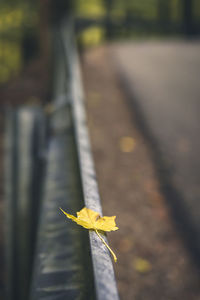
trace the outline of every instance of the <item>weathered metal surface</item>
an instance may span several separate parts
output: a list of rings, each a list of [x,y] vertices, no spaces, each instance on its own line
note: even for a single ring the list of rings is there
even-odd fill
[[[42,130],[43,116],[40,109],[24,107],[7,113],[6,156],[6,182],[7,224],[6,228],[7,246],[6,252],[7,256],[7,299],[18,299],[22,300],[27,298],[29,287],[34,249],[35,230],[37,225],[37,209],[39,204],[40,182],[40,178],[43,167],[43,156],[42,158],[44,133]],[[40,131],[37,130],[40,126]]]
[[[38,241],[34,272],[31,300],[48,299],[94,299],[93,286],[93,278],[87,232],[83,230],[71,222],[65,222],[65,217],[59,209],[61,207],[66,210],[74,213],[83,207],[82,195],[73,134],[73,129],[69,117],[68,106],[56,112],[51,120],[51,136],[49,141],[47,165],[42,207],[41,208],[40,222],[38,236]]]
[[[15,271],[16,249],[16,234],[15,230],[17,222],[16,213],[17,205],[16,181],[15,183],[17,164],[16,141],[17,135],[16,118],[16,114],[12,111],[7,112],[6,124],[5,147],[5,171],[5,186],[6,208],[6,222],[5,226],[6,232],[5,231],[6,241],[6,296],[8,300],[14,299],[14,295],[17,295],[17,285],[15,279]],[[12,200],[15,198],[15,201]]]
[[[61,38],[63,43],[65,64],[68,68],[69,78],[69,92],[72,108],[72,114],[74,122],[76,142],[78,154],[82,187],[85,206],[100,213],[102,216],[102,211],[94,167],[91,153],[84,108],[84,99],[78,58],[73,38],[73,29],[70,20],[65,24],[62,25],[61,32]],[[97,300],[109,300],[119,299],[114,273],[113,267],[110,255],[107,249],[93,231],[90,231],[89,235],[90,239],[95,285],[96,295]],[[105,235],[103,239],[106,239]]]

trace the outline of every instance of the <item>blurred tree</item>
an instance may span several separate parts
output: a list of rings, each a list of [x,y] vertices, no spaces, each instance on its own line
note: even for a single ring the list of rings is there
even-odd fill
[[[193,21],[193,0],[182,0],[182,22],[183,32],[184,32],[186,36],[190,36],[195,34],[195,27]]]
[[[50,0],[40,0],[39,3],[39,26],[40,50],[40,54],[42,57],[44,62],[49,56],[49,10]]]
[[[159,31],[162,32],[168,33],[170,32],[171,16],[171,0],[158,0],[158,12],[157,10],[158,17],[158,21]]]
[[[51,0],[49,1],[50,9],[50,17],[52,22],[55,23],[59,23],[63,18],[66,14],[70,14],[72,11],[74,7],[75,3],[75,1],[71,0]]]
[[[106,9],[106,18],[105,22],[106,36],[107,39],[112,39],[113,37],[114,32],[113,31],[114,27],[113,29],[112,16],[113,0],[103,0],[104,5]]]

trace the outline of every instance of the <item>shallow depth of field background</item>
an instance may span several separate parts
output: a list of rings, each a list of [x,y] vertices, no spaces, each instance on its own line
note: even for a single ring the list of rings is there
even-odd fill
[[[86,99],[86,108],[90,135],[103,209],[105,215],[117,215],[117,224],[121,230],[107,236],[118,257],[118,262],[115,266],[116,276],[121,300],[180,300],[200,300],[200,294],[198,270],[199,258],[190,242],[196,238],[189,232],[185,234],[180,221],[174,213],[174,208],[167,197],[169,193],[163,191],[161,176],[166,177],[149,136],[146,132],[150,128],[143,128],[143,117],[134,105],[130,105],[130,98],[135,96],[130,94],[122,83],[126,81],[126,77],[121,76],[119,58],[124,45],[141,45],[145,43],[152,45],[160,45],[164,43],[167,47],[179,43],[174,57],[179,57],[179,50],[196,44],[199,48],[200,24],[200,0],[194,0],[58,0],[42,0],[38,1],[16,0],[2,0],[0,4],[0,103],[1,107],[0,124],[0,179],[0,265],[4,266],[5,227],[4,216],[5,207],[4,198],[4,134],[5,122],[4,109],[10,106],[45,104],[51,100],[52,60],[52,43],[51,34],[55,22],[66,16],[74,18],[74,31],[79,53]],[[186,156],[193,148],[184,135],[185,131],[181,129],[181,134],[174,143],[178,153],[176,163],[181,165],[180,155]],[[196,95],[197,103],[195,110],[188,100],[188,110],[191,114],[191,124],[193,124],[193,111],[198,111],[200,95]],[[4,289],[5,281],[4,267],[0,271],[0,291]],[[154,56],[155,62],[158,58],[165,62],[171,50],[164,55],[161,48],[159,57]],[[183,74],[174,80],[174,86],[183,79],[188,70],[184,69]],[[131,67],[135,64],[134,55],[128,60],[128,53],[126,65]],[[176,164],[170,161],[172,178],[175,173]],[[161,71],[165,75],[168,66],[167,62]],[[177,119],[181,119],[182,110],[178,110]],[[194,136],[190,133],[191,140],[198,140],[198,136]],[[141,80],[140,84],[145,90],[146,84]],[[162,120],[157,127],[166,126]],[[194,160],[193,165],[197,168],[199,163]],[[190,70],[192,76],[196,63]],[[162,93],[166,95],[169,92],[163,89]],[[174,112],[173,106],[168,111]],[[191,160],[187,164],[191,168]],[[174,59],[174,66],[178,60]],[[197,78],[190,80],[197,82]],[[193,86],[187,82],[189,88]],[[197,54],[197,63],[200,60]]]

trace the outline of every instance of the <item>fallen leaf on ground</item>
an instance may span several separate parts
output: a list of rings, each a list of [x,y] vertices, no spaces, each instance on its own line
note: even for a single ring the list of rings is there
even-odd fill
[[[96,212],[92,210],[85,207],[78,212],[77,213],[77,217],[74,216],[65,212],[65,211],[60,208],[60,209],[67,217],[67,218],[71,219],[79,225],[87,229],[94,230],[98,236],[104,244],[109,250],[113,256],[115,263],[117,260],[116,256],[114,253],[111,249],[107,244],[98,231],[103,231],[105,232],[118,230],[118,228],[116,225],[115,220],[116,216],[112,216],[110,217],[106,216],[102,217]]]
[[[132,137],[124,136],[126,137],[122,137],[119,142],[120,150],[123,152],[128,153],[133,151],[135,147],[135,141]]]
[[[140,273],[145,273],[149,272],[152,268],[152,266],[150,262],[148,260],[141,258],[137,257],[139,258],[134,259],[133,262],[133,268]]]

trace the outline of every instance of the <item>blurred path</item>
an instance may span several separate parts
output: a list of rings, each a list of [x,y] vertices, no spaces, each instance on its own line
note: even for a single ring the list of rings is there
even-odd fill
[[[136,114],[130,110],[127,104],[126,94],[119,84],[116,68],[111,59],[113,53],[109,47],[98,47],[85,52],[82,61],[84,85],[86,93],[88,121],[100,193],[102,200],[104,215],[117,215],[116,220],[119,230],[113,233],[108,234],[109,241],[118,258],[118,262],[114,264],[121,300],[195,300],[200,299],[199,273],[196,264],[193,265],[173,222],[167,208],[164,196],[159,189],[159,180],[151,154],[151,149],[137,126]]]
[[[200,251],[200,159],[200,61],[200,42],[145,42],[124,44],[113,47],[114,61],[118,68],[120,75],[133,102],[133,109],[138,110],[141,123],[151,141],[152,146],[155,147],[155,159],[159,165],[161,182],[172,203],[176,215],[180,212],[181,217],[178,221],[182,221],[186,217],[189,226],[193,226],[196,231],[196,246]],[[192,237],[194,241],[195,236]]]

